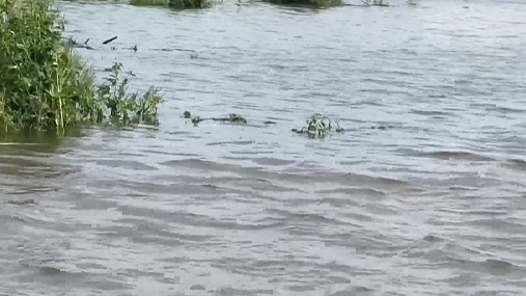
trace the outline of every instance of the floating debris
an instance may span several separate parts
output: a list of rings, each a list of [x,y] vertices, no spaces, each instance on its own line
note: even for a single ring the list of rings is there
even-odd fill
[[[25,200],[10,200],[9,199],[8,204],[17,205],[21,206],[24,205],[34,204],[35,202],[35,200],[33,199],[27,199]]]
[[[88,38],[84,43],[80,43],[75,40],[72,38],[64,38],[60,41],[60,45],[64,46],[69,45],[75,48],[82,48],[90,50],[94,50],[94,48],[86,44],[88,43],[90,39]]]
[[[386,125],[388,126],[382,125],[378,125],[380,126],[371,126],[371,129],[373,129],[386,130],[388,128],[393,128],[393,126],[391,125]]]
[[[217,121],[225,122],[240,123],[246,124],[247,122],[247,120],[245,118],[238,114],[229,114],[229,116],[228,117],[220,118],[212,118],[212,120]]]
[[[111,38],[106,40],[102,43],[103,45],[110,44],[108,43],[112,42],[118,38],[119,37],[115,36]]]
[[[246,124],[247,120],[242,116],[241,115],[232,113],[228,117],[224,117],[216,118],[215,117],[209,118],[201,118],[198,116],[192,117],[192,114],[188,111],[183,112],[183,117],[187,119],[191,119],[192,123],[195,125],[203,121],[208,120],[223,122],[237,123]]]
[[[386,0],[362,0],[363,3],[368,6],[381,6],[388,7],[389,5],[388,1]]]

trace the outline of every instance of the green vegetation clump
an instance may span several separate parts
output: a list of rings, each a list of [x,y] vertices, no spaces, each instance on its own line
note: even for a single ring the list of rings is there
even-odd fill
[[[159,88],[151,87],[141,96],[137,93],[128,94],[128,88],[129,78],[120,79],[120,74],[122,70],[122,64],[116,63],[112,66],[110,76],[105,78],[106,82],[98,87],[97,92],[97,101],[104,104],[109,112],[109,119],[116,125],[120,124],[125,125],[136,123],[140,123],[153,125],[158,123],[157,116],[157,109],[162,99]],[[134,75],[132,72],[130,76]]]
[[[282,5],[297,5],[314,7],[318,8],[327,7],[332,7],[344,5],[342,0],[264,0],[264,1],[275,4]]]
[[[4,133],[23,130],[52,131],[63,134],[67,127],[99,123],[108,120],[125,124],[136,122],[155,123],[156,111],[161,99],[158,89],[151,88],[142,96],[127,93],[128,79],[119,80],[121,65],[117,63],[112,69],[112,73],[105,84],[97,86],[94,73],[72,49],[72,45],[63,40],[64,25],[52,4],[52,0],[0,0],[0,131]]]
[[[323,116],[319,114],[315,114],[311,116],[306,120],[306,126],[300,129],[292,129],[293,132],[300,134],[306,134],[310,138],[324,138],[334,132],[340,133],[344,131],[344,129],[339,127],[339,123],[336,123],[336,127],[332,126],[330,118]]]
[[[169,0],[130,0],[130,4],[132,5],[141,6],[166,6],[169,4]]]
[[[179,9],[195,9],[206,8],[210,6],[211,4],[209,0],[168,0],[168,6],[172,8]]]

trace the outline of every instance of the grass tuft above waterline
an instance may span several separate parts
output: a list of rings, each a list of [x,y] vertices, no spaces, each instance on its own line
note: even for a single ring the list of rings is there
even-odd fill
[[[327,117],[320,114],[315,114],[311,116],[306,120],[306,126],[299,129],[292,129],[292,131],[298,134],[302,134],[306,135],[310,138],[324,138],[328,136],[333,132],[340,133],[344,132],[344,129],[340,127],[338,122],[336,122],[336,126],[333,126],[330,118]]]
[[[158,89],[151,88],[141,96],[137,93],[127,94],[128,78],[120,79],[121,64],[115,64],[112,69],[112,73],[104,85],[96,85],[94,73],[74,51],[71,46],[63,42],[64,25],[51,0],[0,0],[0,132],[5,133],[25,130],[42,131],[54,131],[58,134],[63,134],[68,127],[79,126],[108,122],[123,124],[143,123],[155,125],[157,108],[162,99]]]

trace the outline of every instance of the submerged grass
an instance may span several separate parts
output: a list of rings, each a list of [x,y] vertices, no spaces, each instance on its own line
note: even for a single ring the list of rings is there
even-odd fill
[[[115,64],[112,69],[112,73],[104,85],[96,85],[94,73],[68,44],[64,44],[63,39],[64,24],[53,4],[52,0],[0,0],[0,128],[3,133],[25,130],[54,131],[58,134],[63,134],[68,127],[99,123],[106,121],[122,124],[141,123],[154,124],[158,105],[162,99],[158,89],[151,88],[143,95],[127,94],[128,79],[119,79],[122,64]]]

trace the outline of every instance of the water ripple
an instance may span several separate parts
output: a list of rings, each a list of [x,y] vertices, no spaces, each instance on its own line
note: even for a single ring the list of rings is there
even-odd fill
[[[60,140],[44,138],[13,138],[0,145],[0,281],[0,295],[69,294],[92,295],[336,295],[521,295],[526,287],[526,257],[524,172],[526,167],[524,110],[524,43],[526,6],[521,1],[474,1],[463,3],[432,1],[412,5],[396,0],[390,8],[351,6],[319,10],[277,6],[250,1],[239,7],[226,2],[204,11],[178,11],[99,2],[59,2],[68,21],[68,33],[78,40],[90,38],[94,44],[116,34],[115,51],[101,46],[82,54],[100,72],[115,58],[139,76],[131,83],[132,90],[158,85],[166,91],[158,128],[125,130],[95,129],[74,133]],[[338,121],[347,131],[318,142],[289,132],[305,123],[306,117],[319,111]],[[216,117],[235,112],[247,117],[248,125],[231,125],[208,122],[195,126],[180,116],[186,110],[203,117]],[[137,44],[138,52],[124,49]]]

